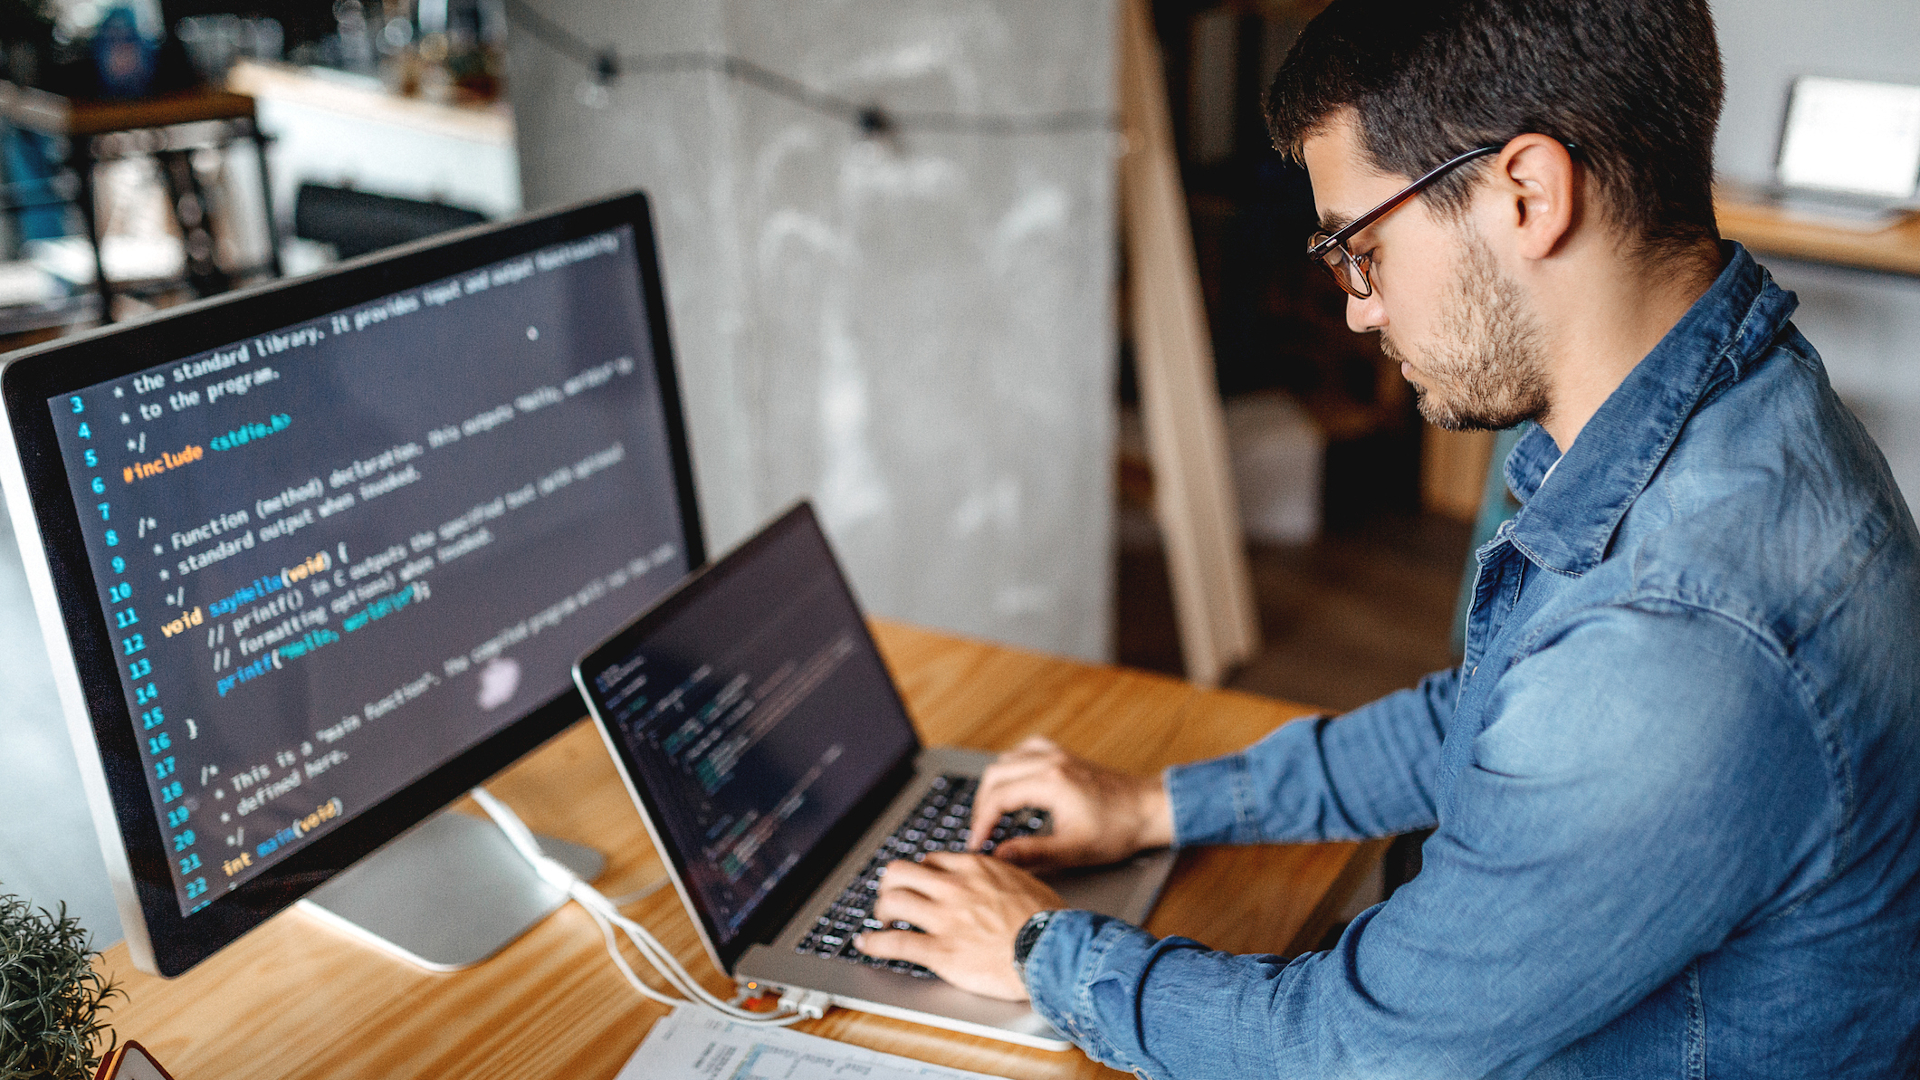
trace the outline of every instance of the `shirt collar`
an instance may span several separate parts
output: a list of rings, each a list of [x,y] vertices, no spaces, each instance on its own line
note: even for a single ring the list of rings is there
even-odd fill
[[[1623,516],[1647,485],[1703,397],[1718,381],[1737,379],[1770,347],[1798,304],[1794,294],[1778,287],[1740,244],[1723,244],[1729,260],[1714,283],[1602,404],[1563,457],[1546,431],[1532,424],[1505,462],[1504,479],[1524,507],[1514,518],[1508,537],[1529,559],[1546,568],[1570,575],[1582,575],[1601,561]],[[1550,468],[1554,476],[1550,486],[1542,484]]]

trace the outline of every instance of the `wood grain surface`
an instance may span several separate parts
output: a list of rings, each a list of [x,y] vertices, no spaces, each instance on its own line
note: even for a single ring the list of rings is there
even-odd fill
[[[166,981],[135,971],[122,944],[99,961],[128,993],[110,1018],[121,1039],[136,1038],[180,1080],[446,1077],[592,1080],[613,1076],[663,1012],[620,980],[588,915],[571,904],[489,961],[452,975],[425,972],[344,937],[298,909],[288,910],[178,979]],[[929,741],[1001,750],[1038,731],[1104,764],[1143,771],[1236,749],[1308,709],[1123,669],[1075,662],[876,621],[877,636],[921,733]],[[1239,952],[1297,953],[1316,942],[1378,853],[1379,845],[1329,845],[1195,850],[1184,854],[1147,928]],[[582,721],[487,784],[537,831],[593,845],[609,857],[599,888],[614,897],[662,880],[664,872],[594,728]],[[938,1063],[1014,1078],[1094,1077],[1110,1073],[1078,1052],[1048,1053],[838,1009],[801,1030]],[[647,926],[717,993],[730,993],[730,982],[707,961],[675,893],[667,887],[624,909]]]
[[[1740,242],[1760,256],[1775,255],[1865,270],[1920,276],[1920,215],[1910,215],[1876,231],[1860,231],[1828,224],[1763,203],[1743,200],[1723,193],[1716,200],[1716,214],[1722,236]]]

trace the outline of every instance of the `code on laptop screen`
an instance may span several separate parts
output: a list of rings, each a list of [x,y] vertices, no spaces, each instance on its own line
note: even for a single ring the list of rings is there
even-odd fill
[[[676,584],[689,569],[667,426],[630,225],[524,254],[51,399],[49,403],[169,861],[182,914],[192,913],[565,691],[574,658]]]
[[[629,650],[586,675],[601,716],[623,741],[670,840],[679,850],[688,888],[706,909],[723,945],[732,940],[770,892],[913,745],[916,737],[812,516],[794,513],[715,567]]]

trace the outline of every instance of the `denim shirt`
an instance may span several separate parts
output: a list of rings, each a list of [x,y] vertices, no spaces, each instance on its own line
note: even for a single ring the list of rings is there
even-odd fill
[[[1563,457],[1543,430],[1528,431],[1505,465],[1523,509],[1480,550],[1463,664],[1340,718],[1290,722],[1244,752],[1167,772],[1178,845],[1363,839],[1434,826],[1418,877],[1350,923],[1333,950],[1294,958],[1228,955],[1082,911],[1059,913],[1032,948],[1024,975],[1037,1010],[1099,1060],[1155,1078],[1743,1077],[1911,1077],[1920,1053],[1920,537],[1880,453],[1833,392],[1815,352],[1788,321],[1796,302],[1737,246],[1707,292],[1602,405]]]

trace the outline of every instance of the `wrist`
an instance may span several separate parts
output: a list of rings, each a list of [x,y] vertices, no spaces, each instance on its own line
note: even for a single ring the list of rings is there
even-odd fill
[[[1173,817],[1170,797],[1167,786],[1162,777],[1157,776],[1144,780],[1139,795],[1139,815],[1140,823],[1138,848],[1142,850],[1172,846],[1174,839]]]

